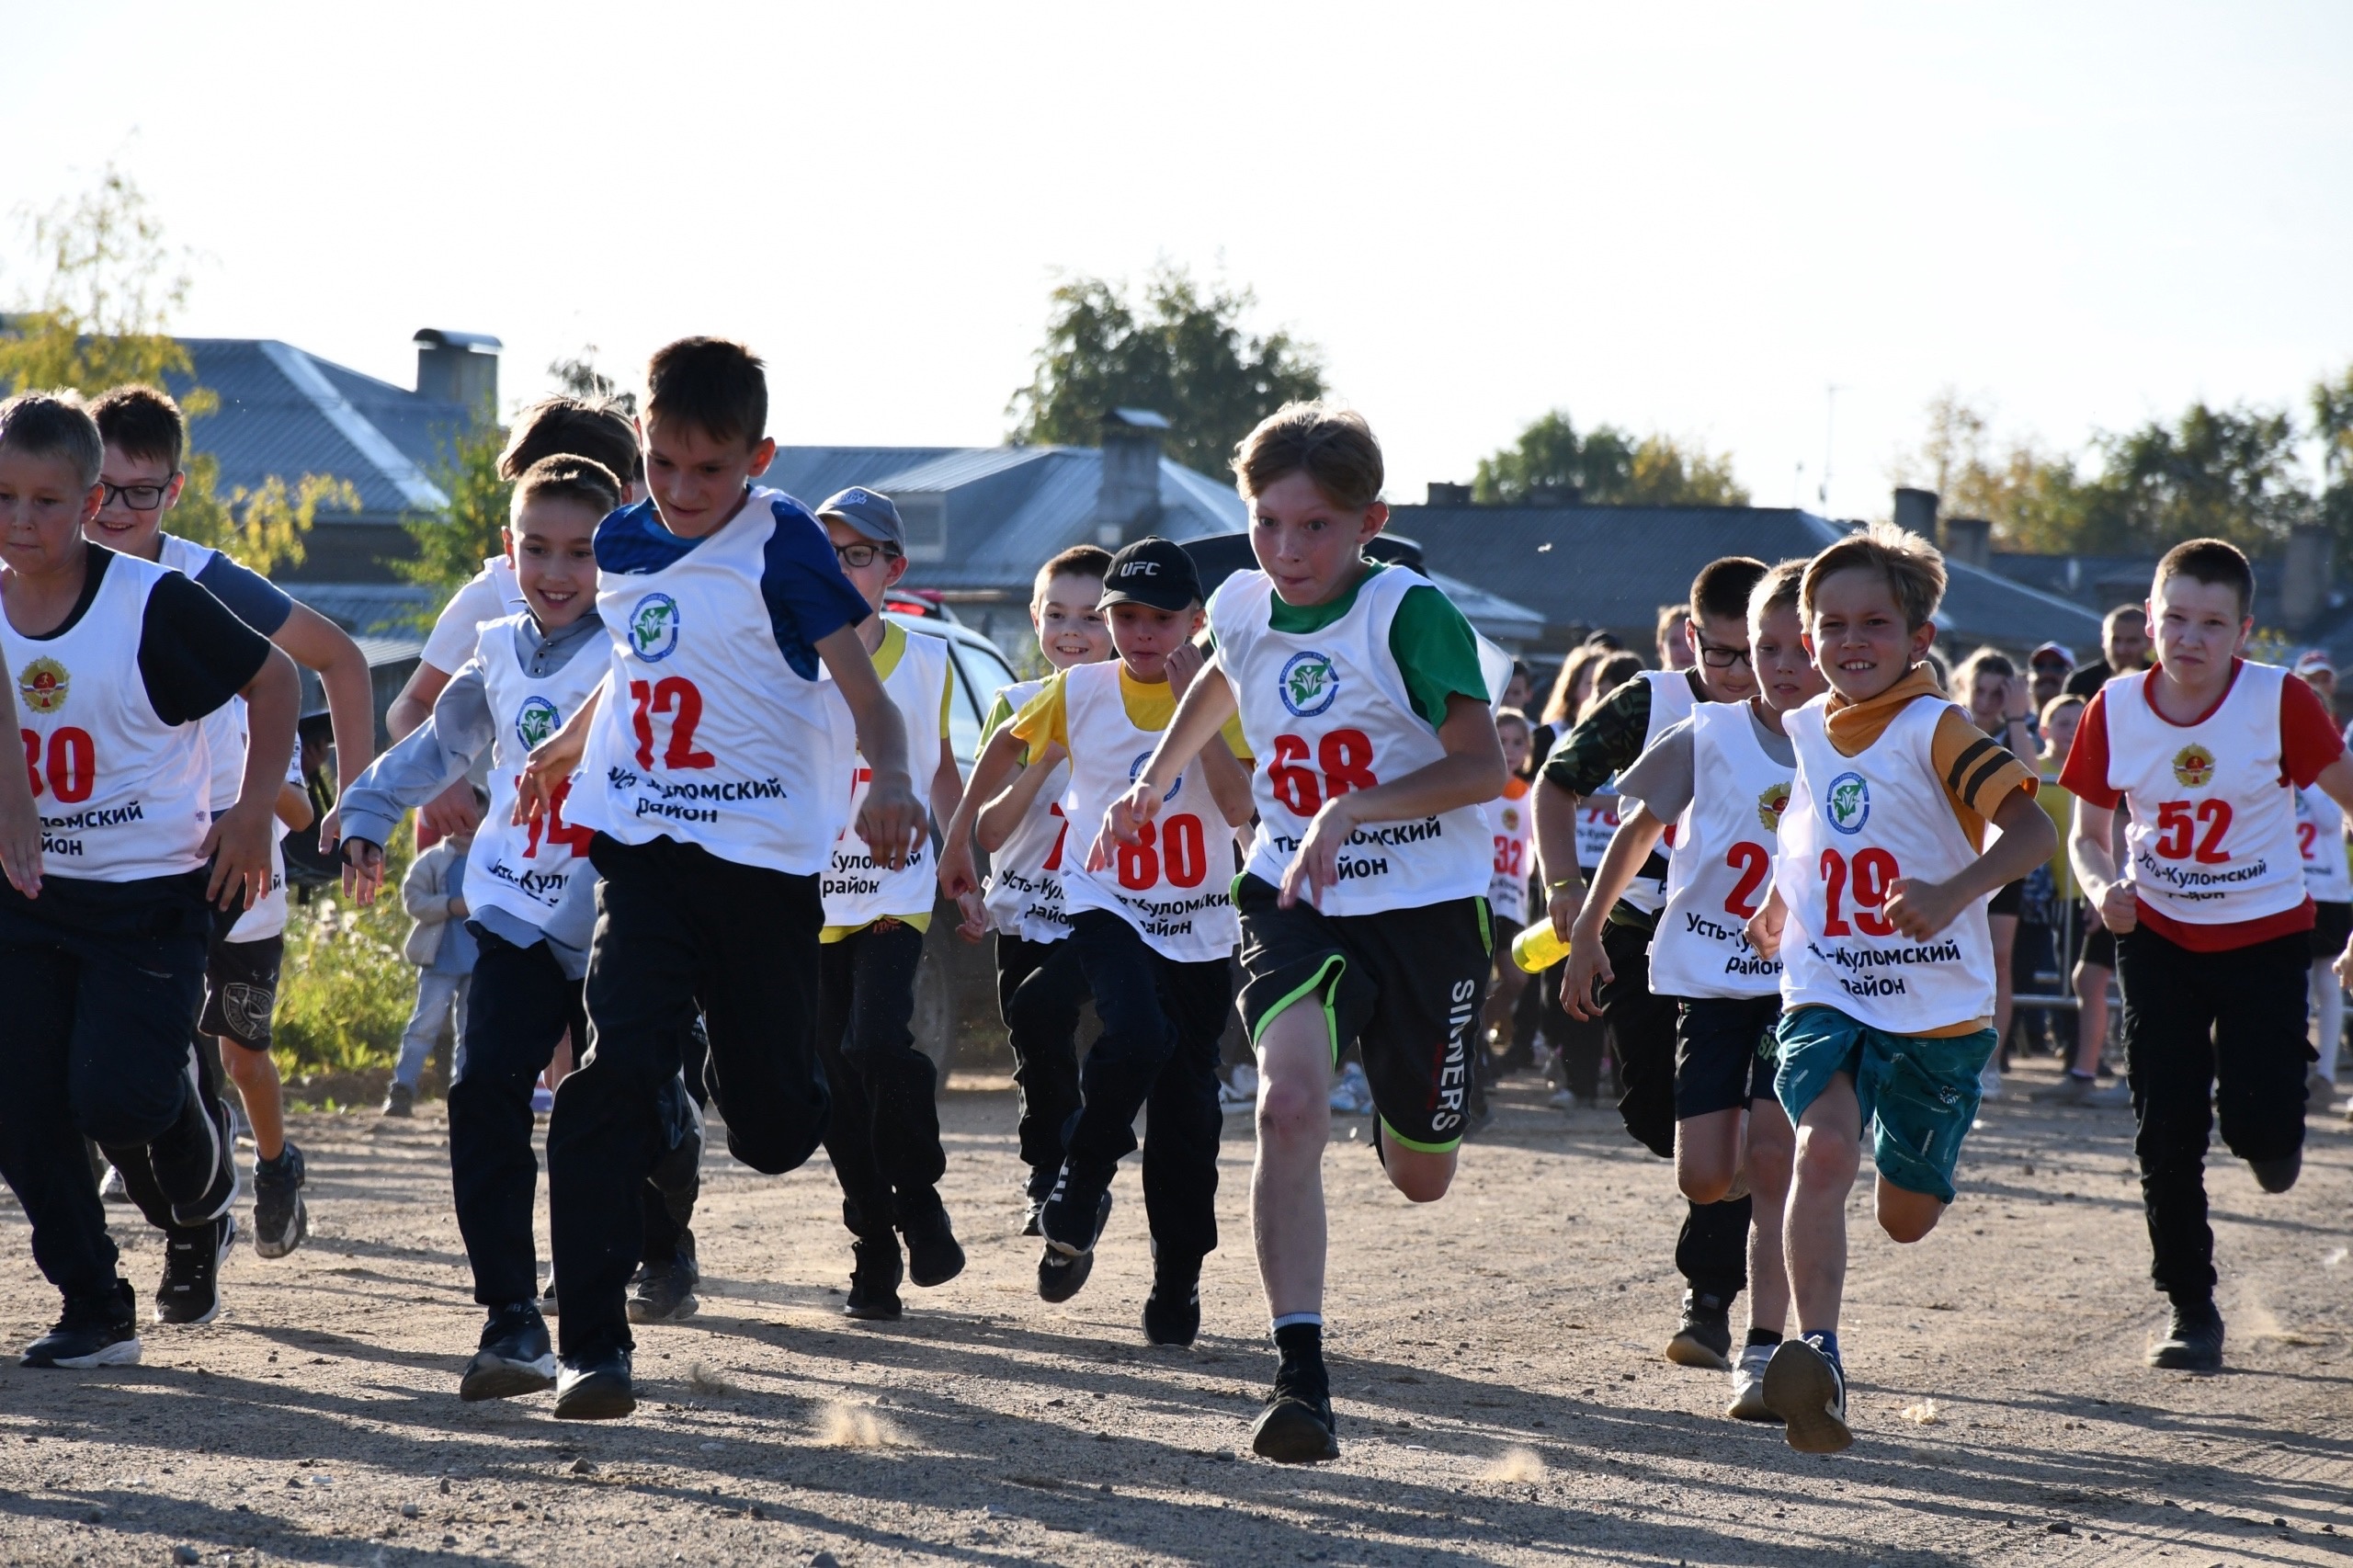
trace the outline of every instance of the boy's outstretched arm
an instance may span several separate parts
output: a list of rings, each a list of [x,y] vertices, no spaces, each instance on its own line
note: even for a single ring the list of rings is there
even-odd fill
[[[1205,784],[1228,827],[1239,827],[1250,822],[1256,812],[1248,770],[1234,756],[1226,742],[1222,731],[1202,744],[1199,755]],[[1173,653],[1167,662],[1168,676],[1180,699],[1209,665],[1199,644],[1188,643]]]
[[[239,693],[247,702],[245,766],[237,801],[214,820],[202,846],[212,865],[206,895],[222,908],[249,907],[269,889],[277,796],[287,772],[295,742],[301,685],[292,662],[273,645],[257,671]]]
[[[42,869],[42,835],[37,805],[32,795],[28,771],[6,768],[7,777],[0,781],[0,865],[10,885],[28,900],[39,896]],[[0,683],[0,718],[5,718],[6,733],[17,734],[21,728],[12,683]]]
[[[2010,790],[1991,818],[2001,833],[1998,840],[1954,876],[1940,883],[1912,878],[1897,878],[1884,904],[1884,916],[1906,936],[1923,939],[1941,932],[1969,903],[2026,876],[2052,858],[2057,848],[2056,827],[2028,790]]]
[[[2086,898],[2096,912],[2103,926],[2114,935],[2130,931],[2137,925],[2138,903],[2130,882],[2124,880],[2113,853],[2114,811],[2077,798],[2067,846],[2070,863]]]
[[[1022,744],[1001,725],[982,747],[957,809],[942,827],[943,844],[938,869],[941,894],[952,901],[979,889],[977,867],[971,848],[975,824],[1008,779],[1021,768]],[[993,851],[998,846],[983,837],[983,846]]]
[[[1599,1017],[1598,1004],[1592,1000],[1597,983],[1615,980],[1601,945],[1601,931],[1608,911],[1624,892],[1662,838],[1667,824],[1638,801],[1620,820],[1572,928],[1570,954],[1562,986],[1562,1006],[1574,1017],[1585,1019]]]
[[[349,785],[339,804],[343,891],[364,906],[375,902],[384,872],[382,849],[406,811],[424,808],[453,785],[463,785],[476,758],[493,747],[496,722],[491,711],[483,665],[471,660],[442,688],[426,720],[378,758]]]
[[[1169,725],[1136,782],[1109,807],[1089,859],[1108,859],[1116,844],[1138,844],[1142,825],[1154,818],[1165,795],[1210,740],[1216,736],[1238,709],[1232,687],[1212,653],[1183,691]]]
[[[868,791],[855,827],[877,864],[893,870],[903,868],[911,851],[927,832],[927,811],[912,788],[905,720],[885,691],[855,627],[846,625],[815,641],[814,647],[853,716],[858,751],[871,773]]]
[[[1318,811],[1284,872],[1279,903],[1283,908],[1294,904],[1303,891],[1313,903],[1338,880],[1337,860],[1350,835],[1362,824],[1431,816],[1493,800],[1502,792],[1508,777],[1492,712],[1484,699],[1457,693],[1448,696],[1445,720],[1437,729],[1445,756],[1398,778],[1331,797]]]
[[[1534,791],[1533,823],[1540,874],[1547,894],[1547,914],[1560,940],[1570,941],[1574,922],[1586,895],[1575,855],[1575,817],[1581,801],[1577,795],[1540,773]]]
[[[372,681],[364,653],[350,635],[318,612],[298,602],[272,639],[293,661],[318,673],[327,701],[335,742],[337,802],[375,755]],[[338,835],[338,812],[331,808],[320,826],[321,851],[334,853]]]
[[[975,841],[993,856],[1004,846],[1031,810],[1057,764],[1068,756],[1066,749],[1058,742],[1048,742],[1035,764],[1022,764],[1017,777],[982,806],[976,819]],[[1017,757],[1019,742],[1011,742]]]

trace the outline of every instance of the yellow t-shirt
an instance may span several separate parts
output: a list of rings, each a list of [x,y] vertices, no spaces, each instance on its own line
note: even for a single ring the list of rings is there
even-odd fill
[[[871,659],[878,679],[887,681],[905,653],[909,633],[896,622],[886,622],[882,638]],[[952,659],[944,664],[938,732],[944,738],[948,733],[955,680],[955,667]],[[827,926],[821,928],[820,944],[836,943],[867,926]],[[938,765],[938,760],[909,757],[910,772],[926,780]],[[921,932],[926,932],[932,916],[929,911],[895,917]]]
[[[1011,732],[1029,748],[1024,761],[1034,763],[1049,744],[1059,744],[1069,750],[1065,672],[1057,672],[1011,720]],[[1135,678],[1122,664],[1120,669],[1120,689],[1126,714],[1138,729],[1152,732],[1165,731],[1173,718],[1177,704],[1173,687],[1166,681],[1147,684]],[[1252,756],[1243,735],[1237,710],[1220,731],[1228,747],[1237,759],[1247,760]]]

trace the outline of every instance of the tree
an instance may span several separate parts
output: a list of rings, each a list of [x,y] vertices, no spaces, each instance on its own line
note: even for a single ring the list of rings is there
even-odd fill
[[[1730,454],[1714,454],[1656,433],[1638,438],[1620,428],[1605,424],[1580,437],[1567,410],[1555,408],[1528,426],[1515,445],[1479,461],[1473,483],[1473,499],[1489,504],[1519,504],[1544,494],[1574,491],[1584,503],[1602,505],[1746,506],[1751,496],[1733,477]]]
[[[47,268],[38,296],[21,311],[0,318],[0,372],[12,391],[68,388],[92,397],[130,381],[163,386],[174,376],[185,381],[176,399],[190,426],[190,449],[183,462],[188,477],[169,522],[174,533],[227,551],[262,574],[304,559],[304,539],[323,506],[358,510],[360,497],[347,481],[308,473],[290,483],[273,473],[256,486],[218,494],[218,460],[200,449],[200,419],[218,409],[217,395],[192,382],[194,366],[183,346],[169,334],[170,318],[185,302],[191,286],[184,253],[171,251],[142,192],[131,177],[108,164],[91,190],[62,201],[31,223],[35,253]]]
[[[2314,433],[2323,445],[2323,489],[2317,504],[2318,517],[2329,526],[2336,538],[2342,560],[2353,552],[2353,366],[2349,366],[2336,380],[2319,382],[2311,390],[2310,402],[2314,420]]]
[[[635,392],[622,388],[596,365],[599,350],[595,344],[587,344],[574,356],[551,362],[548,371],[564,393],[587,401],[610,403],[633,420],[639,413]]]
[[[1318,398],[1326,391],[1319,352],[1283,331],[1251,336],[1238,324],[1256,302],[1251,290],[1198,286],[1186,270],[1162,264],[1148,276],[1138,299],[1123,285],[1095,278],[1074,278],[1053,290],[1045,341],[1036,352],[1033,378],[1007,404],[1012,442],[1095,445],[1102,415],[1118,407],[1144,408],[1162,414],[1172,426],[1163,446],[1171,457],[1204,473],[1223,474],[1235,446],[1260,420],[1288,402]]]

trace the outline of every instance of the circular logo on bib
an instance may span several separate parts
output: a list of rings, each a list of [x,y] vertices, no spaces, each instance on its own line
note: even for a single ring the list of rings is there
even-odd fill
[[[1501,810],[1501,824],[1506,833],[1517,833],[1519,825],[1519,813],[1514,807],[1506,806]]]
[[[1138,779],[1151,757],[1152,752],[1140,753],[1131,765],[1130,775],[1131,783]],[[1184,784],[1181,772],[1177,778],[1163,796],[1164,803],[1173,799]]]
[[[1868,783],[1860,774],[1850,771],[1836,776],[1830,781],[1823,801],[1824,816],[1832,828],[1845,835],[1852,835],[1861,831],[1870,813],[1870,802]]]
[[[2172,761],[2173,773],[2181,784],[2194,788],[2204,787],[2211,781],[2216,765],[2212,753],[2194,741],[2177,752]]]
[[[64,666],[54,659],[45,656],[36,658],[27,665],[18,679],[18,691],[26,706],[37,713],[49,714],[61,710],[67,699],[71,676]]]
[[[1293,655],[1283,666],[1279,678],[1279,692],[1288,710],[1296,717],[1317,717],[1331,708],[1336,697],[1337,681],[1336,669],[1328,655],[1311,651]]]
[[[1781,782],[1769,787],[1757,797],[1757,816],[1763,829],[1768,833],[1777,833],[1781,816],[1787,806],[1790,787],[1788,782]]]
[[[552,735],[560,724],[560,715],[554,705],[543,696],[532,695],[525,699],[516,715],[515,729],[519,740],[527,750],[535,748]]]
[[[631,613],[627,630],[632,652],[647,662],[660,662],[676,651],[681,625],[679,609],[672,597],[656,592],[641,598]]]

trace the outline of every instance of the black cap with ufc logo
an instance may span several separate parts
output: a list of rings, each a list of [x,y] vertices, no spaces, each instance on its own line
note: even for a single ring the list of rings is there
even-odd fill
[[[1180,612],[1192,608],[1201,598],[1199,577],[1189,554],[1177,543],[1159,537],[1146,537],[1123,547],[1114,555],[1107,572],[1100,606],[1107,607],[1128,601],[1166,611]]]

